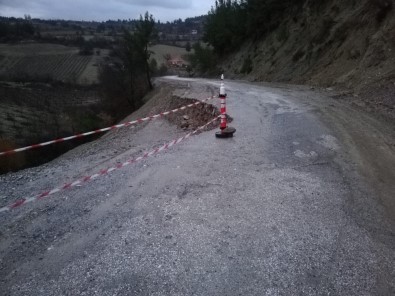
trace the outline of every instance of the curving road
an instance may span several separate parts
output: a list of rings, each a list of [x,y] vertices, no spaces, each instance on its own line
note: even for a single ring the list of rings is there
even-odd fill
[[[227,81],[228,111],[235,120],[231,123],[237,130],[234,138],[223,140],[214,138],[214,131],[204,132],[160,155],[44,201],[30,205],[0,216],[0,295],[395,295],[395,160],[394,129],[342,102],[330,97],[331,93],[313,91],[305,87]],[[12,194],[42,188],[66,177],[79,165],[79,174],[89,173],[115,161],[108,154],[121,159],[184,133],[164,121],[155,121],[129,136],[129,130],[111,135],[79,148],[44,166],[0,177],[0,191]],[[157,80],[162,85],[171,84],[190,97],[218,91],[219,81],[170,77]]]

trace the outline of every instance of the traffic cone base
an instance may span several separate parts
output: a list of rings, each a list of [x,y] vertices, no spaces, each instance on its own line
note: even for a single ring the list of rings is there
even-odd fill
[[[216,133],[216,137],[219,138],[232,138],[234,133],[236,132],[236,129],[232,127],[228,127]]]

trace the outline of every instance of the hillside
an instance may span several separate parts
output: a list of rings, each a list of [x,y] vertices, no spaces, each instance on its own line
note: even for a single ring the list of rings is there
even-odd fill
[[[229,77],[246,79],[256,81],[270,81],[306,84],[313,86],[330,87],[340,91],[339,97],[348,97],[359,105],[394,118],[395,95],[395,14],[393,1],[366,0],[362,1],[342,1],[336,0],[320,2],[306,0],[301,8],[289,9],[268,33],[257,39],[250,38],[246,40],[240,50],[235,53],[226,55],[221,65]]]

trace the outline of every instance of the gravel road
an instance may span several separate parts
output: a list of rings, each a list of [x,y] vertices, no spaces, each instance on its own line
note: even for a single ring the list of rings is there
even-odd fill
[[[329,93],[310,90],[306,87],[227,81],[229,115],[233,117],[232,126],[238,129],[233,139],[215,139],[213,130],[201,133],[163,153],[78,187],[0,215],[0,295],[395,295],[395,129],[345,103],[331,98]],[[43,166],[0,176],[0,207],[19,197],[38,193],[79,177],[91,174],[187,133],[166,120],[157,120],[139,127],[115,131],[95,141],[79,147]],[[169,77],[156,82],[176,89],[179,96],[202,99],[218,91],[220,81]]]

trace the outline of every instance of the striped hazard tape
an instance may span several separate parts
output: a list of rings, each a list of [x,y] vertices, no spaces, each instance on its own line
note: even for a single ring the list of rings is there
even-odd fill
[[[69,189],[87,182],[95,179],[101,176],[106,175],[116,170],[123,168],[127,166],[145,159],[161,152],[187,139],[193,135],[204,129],[216,121],[221,117],[219,116],[202,126],[198,128],[194,131],[176,140],[174,140],[160,147],[137,158],[129,160],[123,163],[107,169],[103,170],[93,175],[82,178],[71,183],[68,183],[62,186],[42,193],[36,196],[31,197],[27,198],[22,198],[7,206],[0,208],[0,213],[6,212],[32,202],[37,201],[64,190]]]
[[[125,127],[152,120],[187,109],[188,108],[194,107],[215,98],[213,95],[212,97],[190,104],[176,109],[147,117],[128,122],[92,131],[75,135],[69,137],[61,138],[50,141],[32,145],[12,150],[4,151],[5,152],[0,152],[0,156],[11,155],[20,152],[42,147],[71,140],[88,136],[95,134],[103,133],[108,131]]]

